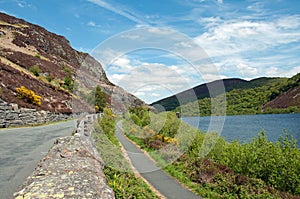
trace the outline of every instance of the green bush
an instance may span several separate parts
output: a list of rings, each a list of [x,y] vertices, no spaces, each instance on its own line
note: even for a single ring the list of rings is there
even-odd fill
[[[40,68],[37,66],[31,66],[29,70],[32,74],[33,72],[33,76],[34,74],[37,78],[40,74]]]
[[[229,166],[234,172],[243,174],[252,177],[261,179],[269,185],[274,187],[279,190],[289,192],[293,194],[300,194],[300,152],[295,141],[291,135],[285,134],[277,143],[273,143],[268,140],[264,132],[261,132],[251,143],[239,144],[238,142],[228,143],[223,143],[221,147],[224,149],[216,152],[212,151],[209,156],[211,158],[218,163]]]
[[[290,135],[285,133],[276,143],[270,142],[263,131],[249,143],[240,143],[236,141],[230,143],[219,137],[216,133],[205,134],[184,123],[174,117],[175,113],[162,113],[158,114],[150,113],[151,117],[151,123],[145,127],[139,128],[133,123],[132,114],[123,123],[123,127],[128,137],[139,145],[149,153],[158,163],[158,165],[166,165],[164,153],[155,153],[167,144],[163,142],[165,136],[174,136],[177,140],[179,151],[184,151],[183,155],[171,164],[163,168],[172,175],[203,197],[214,198],[291,198],[300,194],[300,152],[295,139]],[[157,135],[153,137],[145,137],[145,129]],[[202,144],[204,143],[209,147],[207,148]],[[214,144],[213,149],[209,146]],[[135,113],[136,118],[140,119]],[[159,140],[153,139],[159,137]]]
[[[66,76],[64,80],[63,88],[64,86],[64,88],[69,90],[72,91],[73,91],[74,85],[74,81],[68,76]]]

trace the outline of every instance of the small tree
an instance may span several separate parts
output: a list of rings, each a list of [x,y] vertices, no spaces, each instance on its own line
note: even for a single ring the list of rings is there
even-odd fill
[[[101,111],[102,112],[106,106],[106,96],[105,92],[102,91],[101,87],[97,85],[89,94],[87,97],[87,99],[88,103],[95,106],[95,110],[97,111]]]

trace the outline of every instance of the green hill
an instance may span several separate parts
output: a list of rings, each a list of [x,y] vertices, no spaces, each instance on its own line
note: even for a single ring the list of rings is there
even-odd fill
[[[227,107],[226,114],[230,115],[251,114],[268,113],[295,112],[300,112],[299,75],[298,74],[291,78],[270,78],[264,77],[255,79],[248,81],[240,79],[228,79],[215,81],[207,84],[203,84],[194,88],[151,104],[154,105],[159,104],[165,107],[166,110],[171,110],[181,112],[183,116],[199,116],[199,110],[194,109],[198,104],[200,109],[200,115],[211,115],[211,101],[216,99],[219,105],[223,105]],[[217,91],[210,96],[209,89],[207,88],[214,88],[212,87],[221,81],[223,81],[226,93]],[[197,100],[190,100],[191,93],[197,96]],[[186,94],[186,99],[180,101],[181,107],[179,104],[178,97],[183,98]],[[226,101],[221,101],[222,95],[226,95]],[[281,101],[272,102],[280,97]]]

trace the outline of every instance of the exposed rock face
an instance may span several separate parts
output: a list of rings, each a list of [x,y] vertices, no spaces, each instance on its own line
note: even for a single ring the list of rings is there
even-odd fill
[[[53,112],[66,113],[70,113],[75,110],[80,111],[92,111],[94,107],[89,107],[83,98],[85,97],[87,91],[99,84],[107,94],[110,100],[113,93],[117,102],[114,104],[121,104],[126,106],[116,107],[117,110],[123,111],[129,106],[135,106],[136,103],[143,104],[141,100],[127,93],[122,89],[112,84],[107,78],[101,64],[88,54],[76,51],[70,45],[69,41],[62,36],[51,33],[41,27],[2,13],[0,15],[0,97],[10,103],[17,103],[20,107],[33,108],[39,110],[47,110]],[[37,95],[42,96],[42,105],[39,106],[31,104],[17,97],[16,88],[23,86],[35,92]],[[67,76],[73,81],[80,82],[74,87],[78,88],[79,94],[74,98],[74,92],[63,89],[64,85],[64,81]],[[29,70],[34,66],[40,68],[38,78]],[[79,105],[74,109],[71,105]]]

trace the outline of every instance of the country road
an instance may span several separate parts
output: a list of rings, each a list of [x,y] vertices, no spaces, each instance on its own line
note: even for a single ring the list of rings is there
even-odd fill
[[[1,129],[0,132],[0,199],[4,199],[11,198],[15,190],[22,184],[23,180],[33,172],[38,163],[46,154],[53,144],[54,140],[59,137],[71,135],[72,132],[75,128],[75,121],[68,121],[44,126],[34,127],[15,128],[9,129]]]
[[[117,125],[116,132],[116,136],[126,151],[133,165],[138,172],[157,190],[168,199],[197,199],[202,198],[183,187],[173,178],[156,166],[154,162],[147,157],[142,151],[133,144],[126,138],[121,129],[123,124],[119,121]]]

